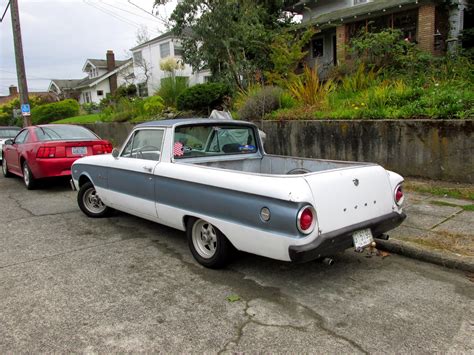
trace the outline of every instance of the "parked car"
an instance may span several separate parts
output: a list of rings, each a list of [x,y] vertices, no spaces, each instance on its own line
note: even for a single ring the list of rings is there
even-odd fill
[[[287,157],[265,154],[256,125],[247,122],[200,119],[186,120],[168,120],[139,124],[132,132],[120,151],[115,149],[111,155],[88,157],[77,160],[72,167],[72,187],[78,190],[78,206],[89,217],[104,217],[113,209],[119,210],[169,226],[186,232],[190,249],[195,259],[206,267],[217,268],[225,265],[234,249],[286,261],[305,261],[331,256],[352,246],[360,250],[375,242],[373,238],[388,238],[384,233],[398,226],[406,217],[402,210],[403,199],[402,177],[375,164]]]
[[[71,175],[71,166],[74,161],[84,156],[106,154],[112,152],[112,146],[108,141],[100,139],[96,134],[83,127],[71,125],[60,125],[50,124],[48,125],[31,126],[21,130],[14,139],[6,140],[3,147],[3,160],[2,170],[5,178],[14,174],[23,178],[26,188],[33,189],[38,179]]]
[[[3,151],[2,153],[4,143],[7,139],[11,139],[15,137],[21,129],[19,127],[7,126],[0,126],[0,163],[2,162],[3,158]]]

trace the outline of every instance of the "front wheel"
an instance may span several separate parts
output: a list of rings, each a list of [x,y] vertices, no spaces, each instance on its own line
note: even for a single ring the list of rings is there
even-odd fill
[[[95,186],[90,182],[83,184],[79,190],[77,198],[78,204],[83,213],[90,217],[95,218],[99,218],[104,217],[110,214],[111,208],[106,206],[102,201],[96,191]]]
[[[202,219],[196,219],[192,218],[188,220],[186,229],[188,242],[189,247],[194,258],[202,265],[209,268],[216,269],[224,267],[230,262],[233,250],[233,247],[223,233],[210,223]]]
[[[13,175],[9,172],[7,164],[6,159],[3,159],[2,162],[2,170],[4,177],[10,177]]]

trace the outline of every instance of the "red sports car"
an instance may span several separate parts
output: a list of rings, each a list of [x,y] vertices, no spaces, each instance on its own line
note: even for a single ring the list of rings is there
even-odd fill
[[[74,161],[84,156],[110,153],[112,149],[110,142],[101,139],[91,131],[83,127],[70,125],[47,124],[27,127],[20,131],[14,139],[5,141],[3,148],[3,161],[2,170],[5,177],[15,174],[23,178],[25,184],[28,189],[34,188],[37,179],[71,175],[71,166]]]

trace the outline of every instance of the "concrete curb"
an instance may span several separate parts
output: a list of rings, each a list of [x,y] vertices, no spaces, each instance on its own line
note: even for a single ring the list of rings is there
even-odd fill
[[[424,249],[408,243],[393,239],[388,241],[380,240],[376,241],[378,249],[384,250],[393,253],[402,255],[419,260],[443,266],[449,268],[471,272],[474,272],[474,258],[470,257],[463,257],[461,256],[457,257],[445,254],[440,252]]]

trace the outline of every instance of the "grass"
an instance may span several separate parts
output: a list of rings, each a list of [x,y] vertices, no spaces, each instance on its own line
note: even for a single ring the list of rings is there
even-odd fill
[[[457,207],[462,209],[465,211],[474,211],[474,204],[468,205],[460,205],[453,203],[442,201],[430,201],[431,204],[439,206]]]
[[[452,184],[439,182],[429,181],[415,180],[405,181],[404,186],[405,190],[423,193],[426,193],[438,196],[469,200],[474,201],[474,186],[467,184]],[[472,207],[468,207],[468,210],[472,210]]]
[[[97,113],[98,114],[92,114],[79,116],[71,117],[52,122],[52,123],[67,124],[83,124],[94,123],[98,121],[102,121],[101,119],[101,115]]]
[[[466,236],[454,233],[439,232],[439,238],[412,238],[406,239],[410,242],[423,246],[435,249],[442,251],[450,251],[450,252],[467,256],[474,256],[474,244],[470,238],[466,238]]]

